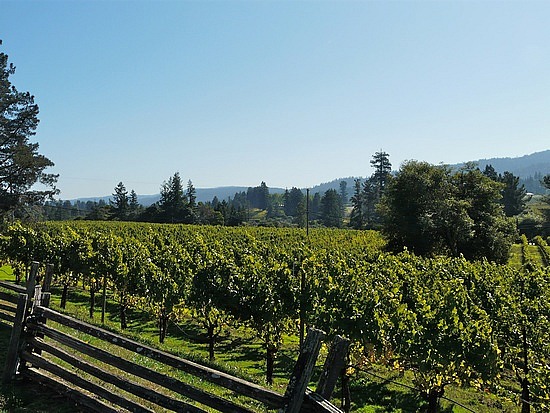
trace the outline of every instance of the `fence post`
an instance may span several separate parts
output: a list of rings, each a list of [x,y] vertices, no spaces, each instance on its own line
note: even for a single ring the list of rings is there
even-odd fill
[[[15,376],[18,367],[19,351],[21,344],[22,332],[26,315],[28,299],[29,301],[28,295],[24,294],[20,294],[15,316],[15,319],[11,334],[10,340],[6,357],[6,360],[3,377],[3,382],[6,383],[12,380]]]
[[[340,336],[336,336],[332,342],[329,352],[325,361],[324,367],[317,386],[316,393],[317,393],[327,400],[330,400],[338,378],[340,377],[341,373],[345,368],[347,354],[350,342],[346,339]]]
[[[53,264],[50,263],[46,265],[46,269],[45,276],[43,281],[42,288],[43,293],[47,293],[50,292],[52,278],[53,276],[53,268],[54,268]]]
[[[302,405],[306,389],[312,374],[319,352],[321,346],[321,342],[325,335],[323,331],[311,328],[308,333],[302,349],[295,366],[284,396],[284,405],[280,412],[287,413],[298,413]]]
[[[38,273],[39,266],[39,262],[33,261],[31,267],[31,271],[28,279],[27,282],[26,289],[27,287],[27,294],[29,298],[29,299],[34,296],[35,291],[36,281]]]

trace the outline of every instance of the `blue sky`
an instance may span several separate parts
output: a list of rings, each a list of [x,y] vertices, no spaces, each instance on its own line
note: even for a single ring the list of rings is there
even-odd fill
[[[20,91],[31,91],[40,107],[40,124],[35,138],[42,152],[56,164],[50,171],[58,173],[62,199],[111,194],[118,181],[140,194],[158,193],[161,184],[178,170],[184,180],[191,179],[197,188],[232,185],[257,186],[262,180],[272,187],[308,187],[340,177],[371,175],[370,160],[373,153],[381,149],[388,152],[395,170],[407,158],[435,163],[452,163],[483,158],[520,156],[550,148],[550,1],[241,1],[0,1],[0,48],[18,68],[11,80]]]

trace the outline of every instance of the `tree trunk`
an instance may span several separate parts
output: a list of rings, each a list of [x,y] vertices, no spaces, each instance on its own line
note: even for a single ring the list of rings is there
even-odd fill
[[[530,413],[531,409],[530,408],[530,398],[529,381],[525,378],[521,380],[522,392],[522,406],[521,413]]]
[[[102,302],[101,313],[101,322],[103,325],[105,321],[106,305],[106,287],[107,279],[105,275],[103,277]]]
[[[127,304],[126,300],[124,296],[121,297],[120,308],[120,326],[122,330],[126,329],[127,327],[127,313],[126,315],[127,309]]]
[[[167,331],[168,319],[165,308],[162,308],[160,313],[159,320],[159,343],[164,343]]]
[[[95,290],[93,286],[91,286],[90,289],[90,301],[89,316],[92,320],[93,319],[95,307]]]
[[[208,331],[208,335],[209,347],[208,346],[209,353],[209,360],[211,361],[215,360],[215,353],[214,353],[216,337],[215,332],[214,334],[215,326],[213,325],[209,325],[207,331]]]
[[[68,295],[68,284],[64,284],[61,298],[60,307],[65,310],[67,301]]]
[[[441,389],[432,388],[429,392],[427,397],[428,401],[428,408],[427,413],[438,413],[440,409],[439,400],[443,395],[445,390]]]
[[[277,351],[277,349],[271,345],[267,345],[266,354],[266,382],[268,385],[272,385],[273,383],[274,364]]]

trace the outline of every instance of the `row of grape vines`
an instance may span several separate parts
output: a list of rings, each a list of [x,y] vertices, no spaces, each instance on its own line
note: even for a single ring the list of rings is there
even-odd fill
[[[397,369],[413,371],[415,387],[424,392],[431,405],[435,404],[449,384],[463,384],[501,393],[514,392],[499,383],[504,372],[513,372],[522,394],[506,394],[516,400],[523,400],[541,411],[549,410],[550,346],[547,337],[550,330],[550,277],[548,269],[535,265],[518,269],[486,262],[469,262],[462,258],[422,258],[406,252],[396,255],[383,252],[384,240],[376,232],[315,229],[307,236],[302,230],[267,228],[230,228],[124,223],[39,223],[31,227],[14,224],[7,229],[0,240],[3,254],[24,269],[33,260],[53,263],[56,284],[67,286],[79,283],[87,285],[91,295],[100,292],[104,282],[119,301],[121,328],[126,327],[128,307],[138,305],[148,309],[159,319],[159,339],[163,340],[169,320],[191,314],[199,320],[208,334],[210,352],[213,357],[217,335],[230,318],[248,324],[262,341],[266,357],[266,379],[271,382],[275,356],[286,334],[298,334],[299,320],[326,331],[330,335],[341,334],[352,339],[355,364],[384,363]]]

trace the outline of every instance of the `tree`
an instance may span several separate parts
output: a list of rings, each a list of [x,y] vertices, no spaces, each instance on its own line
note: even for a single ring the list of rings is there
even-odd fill
[[[319,219],[321,207],[321,196],[319,192],[316,192],[313,196],[311,200],[309,211],[310,220],[315,220]]]
[[[127,217],[131,220],[137,220],[139,217],[142,211],[143,207],[139,204],[138,197],[135,191],[131,190],[129,198],[129,217]]]
[[[499,177],[498,174],[492,165],[488,164],[484,169],[483,174],[494,181],[498,181]]]
[[[541,184],[548,190],[550,190],[550,174],[545,176],[541,179]],[[550,208],[549,210],[548,208],[544,210],[545,218],[547,223],[550,222]],[[549,205],[550,205],[550,195],[546,195],[543,197],[543,201]]]
[[[298,212],[298,208],[300,204],[305,198],[305,197],[301,190],[295,187],[294,187],[289,191],[285,191],[284,202],[284,211],[287,216],[295,217]]]
[[[502,202],[506,216],[511,217],[511,216],[520,215],[525,209],[525,203],[526,191],[524,186],[519,184],[520,178],[515,176],[506,170],[498,180],[505,186],[502,190]]]
[[[485,176],[473,165],[467,165],[454,174],[447,166],[434,166],[425,162],[409,161],[403,165],[395,177],[390,182],[379,207],[383,218],[383,230],[387,237],[391,248],[398,250],[406,247],[421,255],[444,254],[455,256],[462,254],[469,259],[479,259],[484,258],[502,263],[506,262],[510,246],[515,235],[515,224],[505,217],[500,202],[500,185]]]
[[[361,184],[361,179],[354,179],[354,193],[352,197],[351,196],[352,210],[350,216],[349,226],[355,229],[362,229],[364,224],[363,220],[362,207],[363,201],[362,197]]]
[[[186,223],[195,223],[197,218],[197,209],[196,194],[196,190],[191,180],[188,180],[186,193],[187,203],[186,207],[187,211],[186,213],[187,219]]]
[[[266,184],[266,183],[262,181],[259,187],[249,187],[246,194],[246,198],[251,208],[257,208],[263,210],[267,210],[269,206],[270,200],[269,193],[269,189]]]
[[[170,222],[175,223],[180,222],[184,222],[185,218],[185,208],[187,204],[187,200],[184,194],[181,177],[177,171],[167,182],[164,182],[161,188],[161,198],[159,202],[159,206],[162,212],[161,215],[161,220],[164,222]]]
[[[129,209],[129,199],[127,190],[122,182],[118,182],[120,183],[114,188],[113,199],[114,200],[110,200],[110,205],[111,203],[114,218],[121,220],[126,220]]]
[[[339,191],[341,199],[342,204],[343,206],[347,204],[348,200],[348,194],[347,185],[347,181],[343,180],[339,182]]]
[[[375,170],[372,176],[373,183],[376,189],[377,195],[377,199],[379,200],[383,194],[386,187],[387,182],[391,172],[391,164],[389,160],[389,154],[383,151],[379,151],[374,154],[370,163]]]
[[[30,92],[19,92],[11,83],[9,77],[15,73],[15,67],[12,63],[8,64],[8,56],[0,52],[0,214],[4,215],[8,212],[52,197],[59,192],[55,187],[58,175],[45,173],[44,170],[54,165],[52,161],[38,153],[39,143],[30,143],[29,138],[34,135],[39,122],[38,118],[39,108]],[[37,182],[46,188],[41,190],[32,188]]]
[[[343,216],[341,204],[341,199],[337,191],[333,189],[328,189],[325,193],[321,200],[321,219],[324,225],[328,227],[335,227],[339,228],[342,226],[342,222]]]

